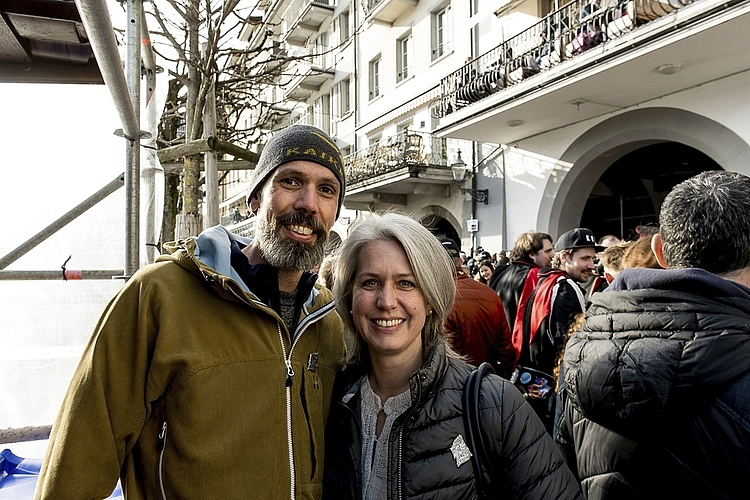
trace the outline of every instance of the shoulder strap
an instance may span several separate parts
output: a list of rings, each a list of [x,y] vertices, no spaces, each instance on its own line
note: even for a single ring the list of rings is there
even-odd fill
[[[493,498],[491,483],[495,475],[490,457],[485,444],[479,414],[479,400],[482,378],[488,373],[495,373],[490,363],[484,362],[468,376],[464,389],[463,398],[463,416],[467,445],[472,453],[471,459],[475,480],[478,498],[482,500]]]

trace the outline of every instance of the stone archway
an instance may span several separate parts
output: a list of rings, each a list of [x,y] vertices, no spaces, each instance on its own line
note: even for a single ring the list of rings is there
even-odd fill
[[[547,183],[538,214],[537,223],[538,230],[550,233],[554,237],[579,224],[590,193],[602,175],[618,159],[640,148],[663,142],[675,142],[689,146],[705,154],[724,169],[750,174],[750,148],[746,142],[731,130],[708,118],[688,111],[674,108],[647,108],[627,112],[604,121],[592,127],[572,143],[560,158],[560,165],[572,165],[569,170],[560,168],[553,171]]]
[[[707,170],[721,170],[721,166],[703,153],[687,145],[671,141],[657,143],[639,148],[615,160],[600,177],[587,199],[580,221],[580,225],[591,229],[598,239],[606,235],[615,235],[622,239],[631,239],[637,237],[637,226],[658,224],[658,216],[664,199],[674,186],[694,175]]]
[[[429,205],[419,210],[414,217],[421,222],[426,227],[437,234],[444,234],[455,240],[461,246],[462,235],[461,231],[462,227],[459,221],[452,213],[442,206],[436,205]]]

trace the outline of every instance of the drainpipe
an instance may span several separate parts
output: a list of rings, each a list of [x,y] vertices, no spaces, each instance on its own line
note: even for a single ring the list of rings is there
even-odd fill
[[[506,163],[506,157],[507,145],[505,145],[502,150],[502,243],[503,249],[509,249],[507,237],[507,200],[506,202],[507,188]]]
[[[476,171],[478,143],[472,141],[472,156],[471,169],[472,167],[471,186],[472,192],[475,193],[477,188],[477,178],[478,172]],[[477,210],[477,203],[475,196],[471,195],[471,219],[475,218]],[[472,232],[472,254],[476,253],[476,232]]]
[[[353,141],[354,147],[352,152],[356,153],[358,150],[357,132],[359,124],[360,109],[358,95],[359,97],[358,84],[355,77],[350,80],[354,83],[354,136]],[[354,5],[353,12],[353,23],[354,31],[353,35],[354,39],[353,43],[354,57],[353,55],[354,65],[354,76],[357,76],[358,57],[359,53],[358,48],[358,9],[355,1],[351,3]]]

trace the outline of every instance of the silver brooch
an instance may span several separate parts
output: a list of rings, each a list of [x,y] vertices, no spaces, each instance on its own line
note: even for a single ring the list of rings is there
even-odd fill
[[[465,442],[463,437],[459,434],[454,440],[451,446],[451,452],[456,463],[456,467],[459,467],[463,464],[470,460],[472,454]]]

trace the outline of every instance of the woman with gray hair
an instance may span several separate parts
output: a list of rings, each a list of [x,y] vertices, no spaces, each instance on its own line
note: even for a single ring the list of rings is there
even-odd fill
[[[470,499],[478,496],[464,426],[462,403],[464,384],[473,367],[460,360],[447,343],[444,323],[455,296],[452,264],[436,237],[412,218],[390,212],[382,216],[371,214],[359,221],[338,250],[334,289],[339,314],[345,325],[348,349],[343,368],[336,380],[326,435],[326,459],[323,498],[376,500],[394,498]],[[491,481],[497,498],[582,498],[579,485],[533,410],[511,383],[491,374],[483,382],[479,402],[480,421],[495,475]]]

